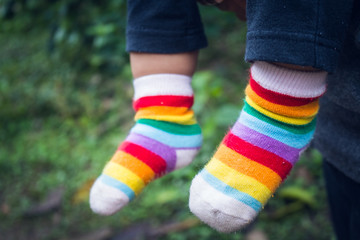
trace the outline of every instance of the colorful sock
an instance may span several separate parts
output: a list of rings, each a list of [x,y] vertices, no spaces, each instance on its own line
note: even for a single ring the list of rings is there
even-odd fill
[[[245,104],[236,123],[225,137],[210,162],[199,173],[194,179],[191,186],[189,204],[191,211],[204,222],[221,232],[232,232],[240,229],[253,220],[287,175],[311,140],[314,132],[316,121],[315,117],[319,108],[318,99],[325,91],[326,72],[305,72],[288,70],[263,62],[257,62],[252,65],[251,70],[250,84],[246,88]]]
[[[107,163],[102,173],[93,185],[90,194],[90,206],[94,212],[103,215],[111,215],[120,209],[141,192],[146,185],[153,180],[176,169],[186,166],[192,161],[201,146],[202,140],[201,129],[197,123],[191,108],[193,104],[193,91],[191,85],[191,78],[183,75],[169,74],[156,74],[142,77],[134,80],[135,95],[133,101],[133,107],[136,112],[135,119],[136,123],[125,140],[121,143],[112,159]]]

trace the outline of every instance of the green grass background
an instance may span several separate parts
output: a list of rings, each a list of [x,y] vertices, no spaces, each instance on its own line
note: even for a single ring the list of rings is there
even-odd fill
[[[254,224],[244,231],[231,234],[221,234],[196,221],[187,206],[189,185],[194,176],[209,159],[228,129],[235,121],[241,108],[247,77],[248,66],[243,59],[245,44],[246,26],[230,14],[202,7],[206,29],[209,40],[209,47],[201,51],[198,70],[192,83],[196,93],[194,108],[204,133],[204,146],[191,166],[168,175],[150,184],[140,196],[119,213],[109,217],[102,217],[92,213],[88,204],[88,192],[90,184],[100,173],[105,162],[109,160],[117,146],[126,136],[133,123],[131,72],[127,57],[116,75],[108,76],[99,71],[74,68],[71,63],[77,59],[59,59],[49,54],[46,49],[49,34],[47,29],[36,28],[20,31],[9,21],[0,32],[0,141],[0,238],[8,240],[57,239],[130,239],[163,239],[172,240],[195,239],[249,239],[249,234],[258,230],[268,239],[290,239],[294,240],[315,239],[334,239],[327,205],[321,166],[321,156],[315,149],[307,151],[290,176],[266,206]],[[27,217],[25,213],[46,199],[48,193],[60,187],[64,189],[61,203],[58,208],[42,215]]]

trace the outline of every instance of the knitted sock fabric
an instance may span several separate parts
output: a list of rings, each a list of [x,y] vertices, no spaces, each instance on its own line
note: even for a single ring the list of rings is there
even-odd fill
[[[288,70],[263,62],[257,62],[252,65],[251,70],[250,82],[246,89],[245,103],[238,119],[230,131],[224,138],[210,162],[198,174],[193,180],[190,190],[190,197],[189,204],[191,211],[203,221],[220,232],[232,232],[240,229],[253,220],[287,175],[312,138],[315,127],[315,117],[319,108],[318,99],[325,91],[326,72],[305,72]]]
[[[111,215],[120,209],[140,193],[143,188],[151,181],[176,169],[186,166],[192,161],[201,145],[202,137],[200,128],[191,109],[193,102],[193,91],[191,85],[191,77],[173,74],[156,74],[142,77],[134,80],[135,95],[133,101],[133,107],[136,112],[135,119],[136,123],[125,140],[121,143],[113,157],[107,164],[93,186],[90,193],[90,206],[94,212],[103,215]]]

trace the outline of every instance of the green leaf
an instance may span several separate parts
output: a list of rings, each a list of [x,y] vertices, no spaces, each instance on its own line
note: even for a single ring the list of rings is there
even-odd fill
[[[93,27],[89,30],[89,33],[94,35],[98,35],[102,36],[110,34],[116,31],[116,25],[114,24],[101,24]]]
[[[317,204],[317,203],[312,192],[309,191],[295,186],[288,186],[290,187],[281,188],[279,191],[278,196],[285,199],[290,199],[300,201],[308,205],[313,208],[315,208]]]

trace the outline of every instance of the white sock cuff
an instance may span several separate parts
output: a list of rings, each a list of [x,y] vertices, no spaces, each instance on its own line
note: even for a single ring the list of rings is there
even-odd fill
[[[134,87],[134,96],[133,100],[135,101],[141,97],[150,96],[164,95],[187,96],[193,96],[193,90],[191,86],[191,77],[185,75],[175,74],[151,74],[153,75],[148,75],[140,77],[141,78],[134,79],[133,83]]]
[[[251,74],[254,80],[264,88],[272,91],[291,96],[295,97],[308,98],[312,98],[321,96],[326,90],[326,82],[327,72],[323,71],[313,72],[302,71],[292,70],[281,67],[276,66],[265,62],[257,61],[251,67]]]

